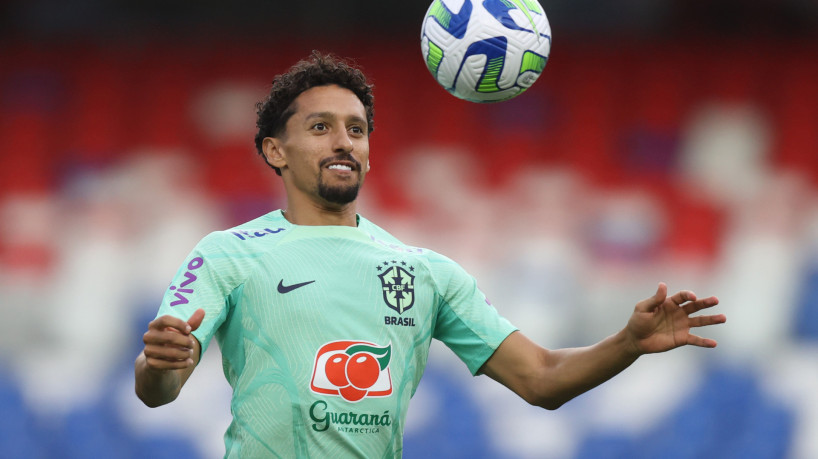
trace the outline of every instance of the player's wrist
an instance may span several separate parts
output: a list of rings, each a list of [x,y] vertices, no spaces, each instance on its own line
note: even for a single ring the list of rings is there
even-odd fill
[[[618,345],[624,354],[629,358],[636,359],[645,353],[639,345],[639,341],[635,335],[625,326],[616,336]]]

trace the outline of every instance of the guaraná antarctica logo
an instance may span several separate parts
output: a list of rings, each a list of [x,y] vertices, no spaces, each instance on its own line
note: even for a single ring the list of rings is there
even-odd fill
[[[415,276],[410,272],[414,271],[414,266],[410,266],[404,261],[397,261],[393,260],[379,264],[376,268],[380,273],[378,276],[382,285],[383,297],[388,307],[394,310],[399,314],[402,314],[413,306],[415,297],[414,290],[414,282]]]
[[[366,397],[384,397],[392,394],[392,384],[389,366],[391,358],[391,343],[385,347],[362,341],[343,340],[327,343],[320,348],[317,353],[310,387],[312,391],[320,394],[340,396],[345,400],[351,402],[357,402]]]

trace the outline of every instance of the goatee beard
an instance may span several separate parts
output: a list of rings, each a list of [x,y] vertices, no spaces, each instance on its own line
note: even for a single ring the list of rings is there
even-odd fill
[[[329,186],[319,180],[318,193],[320,197],[331,203],[344,205],[353,202],[357,197],[359,189],[359,185],[339,186]]]
[[[361,174],[361,164],[348,152],[336,157],[329,157],[322,160],[319,164],[321,168],[318,178],[318,193],[320,197],[331,203],[343,205],[353,202],[357,197],[358,192],[363,181]],[[354,170],[359,171],[358,180],[357,184],[345,186],[327,186],[323,180],[323,167],[335,160],[342,160],[354,163]]]

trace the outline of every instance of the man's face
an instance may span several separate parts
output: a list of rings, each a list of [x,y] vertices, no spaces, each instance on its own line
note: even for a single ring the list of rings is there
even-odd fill
[[[301,193],[323,205],[335,206],[347,204],[355,200],[369,168],[368,162],[369,150],[367,117],[363,104],[352,91],[335,85],[314,87],[301,93],[293,102],[295,112],[286,123],[284,133],[273,140],[274,149],[264,149],[270,163],[280,168],[285,184],[289,183],[288,193]]]

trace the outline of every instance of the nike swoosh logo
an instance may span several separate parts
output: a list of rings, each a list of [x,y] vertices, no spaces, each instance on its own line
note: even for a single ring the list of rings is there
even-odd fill
[[[315,280],[294,284],[286,286],[283,284],[283,280],[281,280],[277,287],[278,292],[282,294],[288,293],[294,290],[312,283],[316,281]]]

